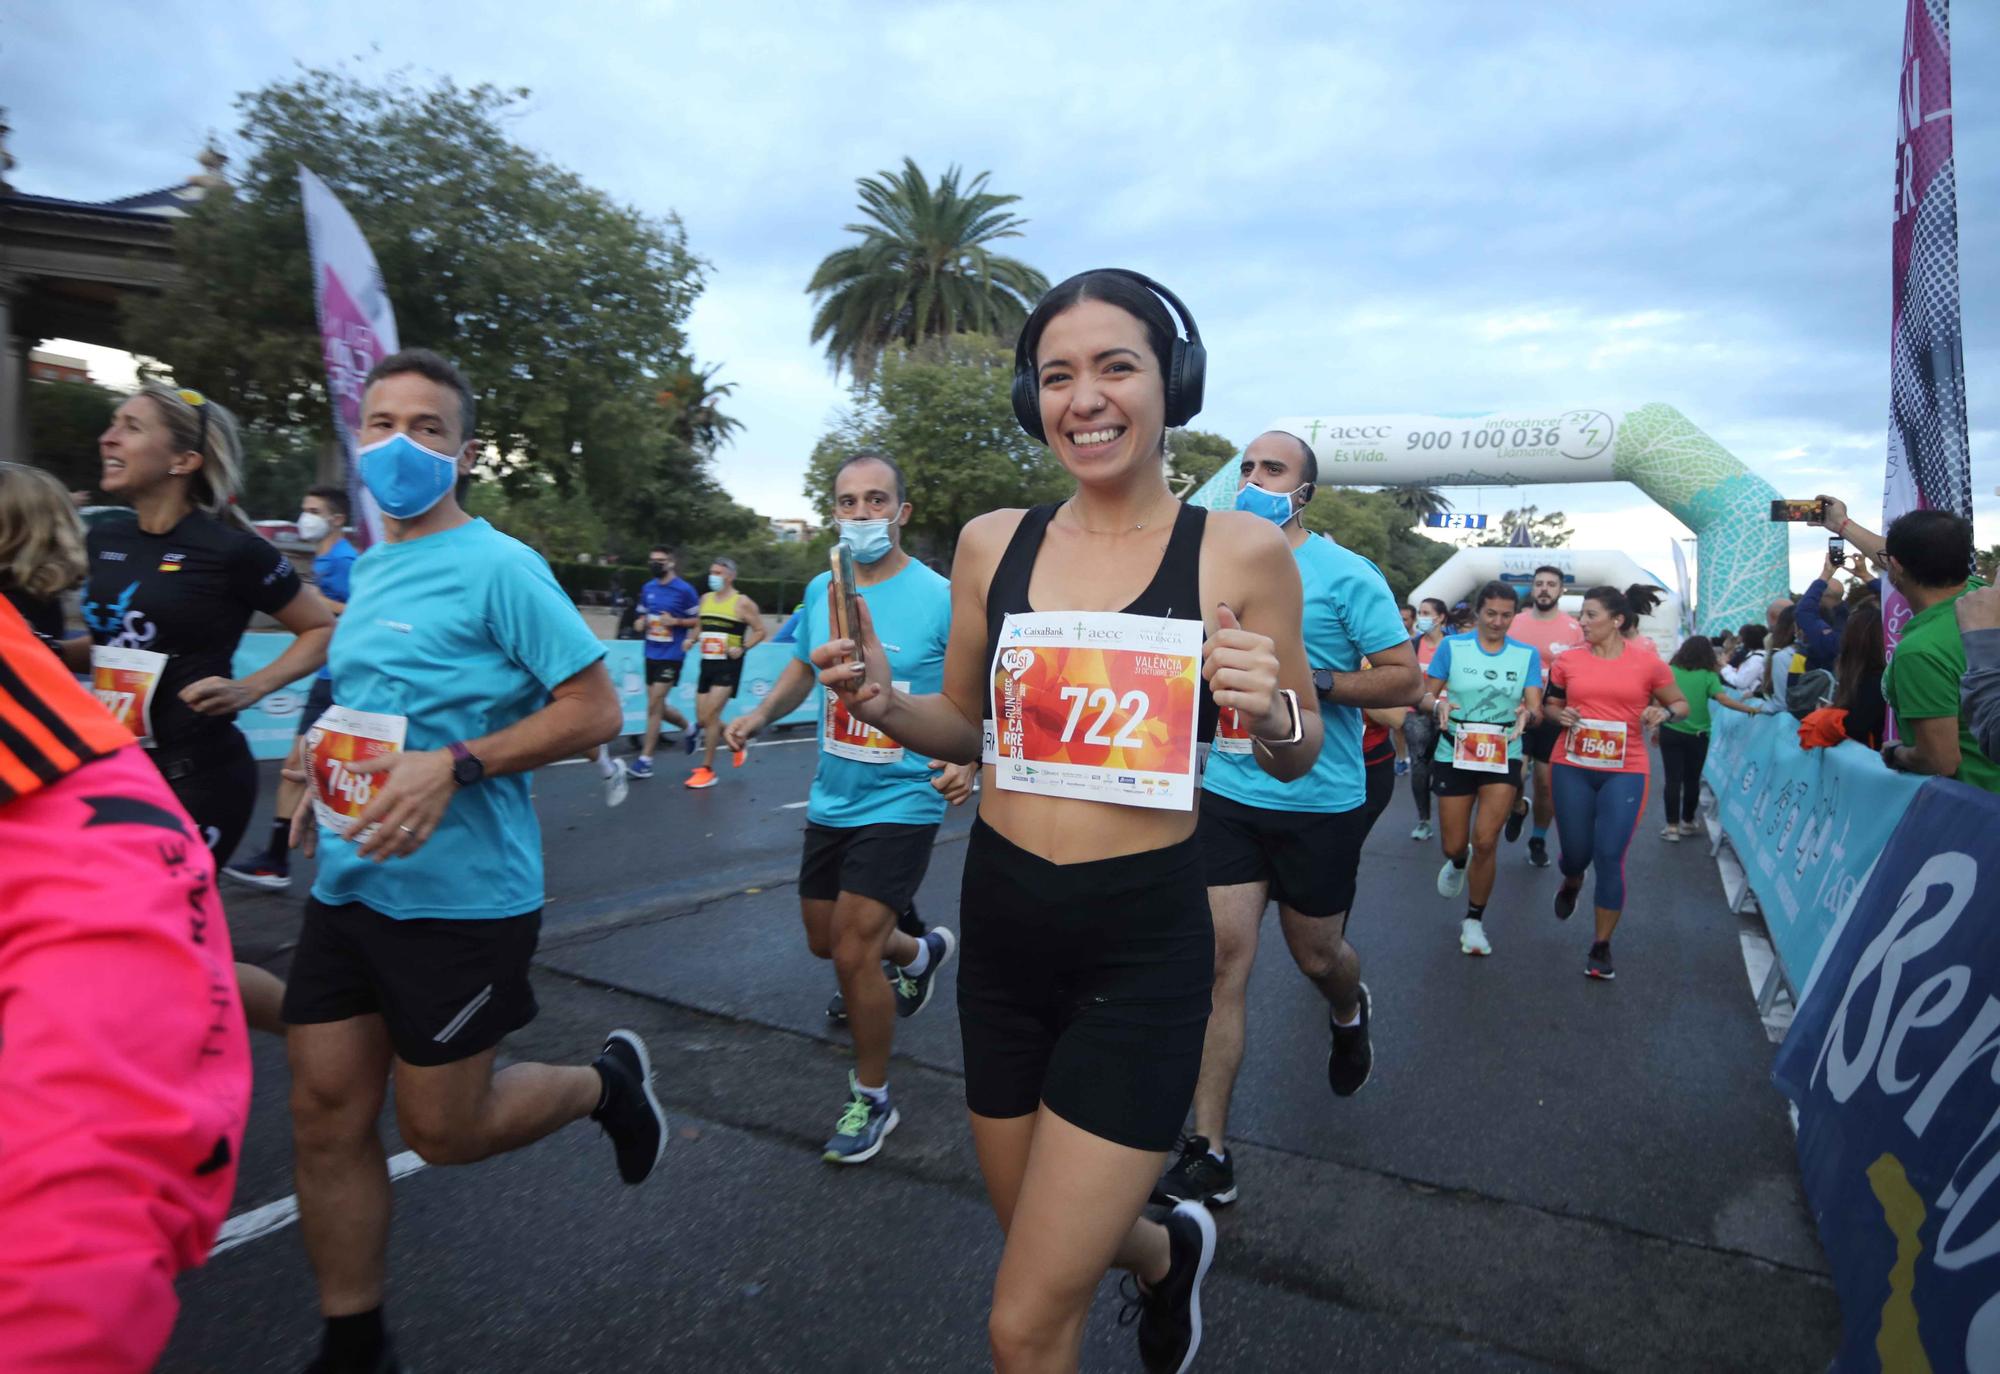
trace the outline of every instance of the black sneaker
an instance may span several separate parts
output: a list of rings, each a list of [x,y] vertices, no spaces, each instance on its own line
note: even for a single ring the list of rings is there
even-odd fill
[[[1182,1374],[1191,1367],[1202,1338],[1200,1287],[1212,1263],[1216,1246],[1215,1223],[1206,1208],[1194,1201],[1181,1201],[1162,1217],[1157,1209],[1147,1208],[1147,1215],[1167,1228],[1170,1246],[1170,1268],[1156,1288],[1149,1289],[1129,1274],[1120,1283],[1126,1300],[1118,1318],[1122,1326],[1137,1322],[1137,1338],[1142,1361],[1149,1374]]]
[[[1588,957],[1585,972],[1586,976],[1601,980],[1614,980],[1616,975],[1612,963],[1610,948],[1608,942],[1599,942],[1592,945]]]
[[[1506,841],[1510,843],[1518,841],[1524,827],[1528,814],[1527,810],[1516,810],[1511,813],[1504,827],[1503,835]]]
[[[374,1361],[366,1364],[337,1364],[323,1351],[305,1369],[304,1374],[414,1374],[413,1370],[398,1360],[391,1342],[385,1338],[384,1345]]]
[[[1561,920],[1568,920],[1576,909],[1581,889],[1581,882],[1572,888],[1566,880],[1555,895],[1553,906],[1556,917]]]
[[[1545,868],[1549,866],[1549,860],[1545,838],[1531,836],[1528,843],[1528,861],[1530,865],[1539,868]]]
[[[635,1185],[644,1181],[653,1170],[663,1152],[667,1136],[666,1116],[654,1092],[650,1059],[643,1041],[635,1032],[623,1029],[612,1032],[594,1065],[604,1080],[605,1092],[599,1107],[590,1114],[613,1141],[619,1172],[625,1183]]]
[[[1328,1062],[1328,1076],[1332,1092],[1338,1097],[1351,1097],[1364,1086],[1372,1073],[1372,1047],[1370,1041],[1371,1001],[1366,983],[1360,986],[1360,1015],[1358,1024],[1352,1027],[1333,1026],[1329,1012],[1332,1042]]]
[[[1210,1152],[1208,1137],[1194,1135],[1181,1138],[1179,1157],[1167,1170],[1153,1191],[1150,1199],[1153,1204],[1168,1206],[1183,1200],[1195,1201],[1211,1207],[1233,1204],[1238,1195],[1233,1172],[1233,1159],[1226,1154],[1219,1162]]]
[[[897,1013],[899,1017],[910,1017],[924,1009],[935,989],[937,976],[955,954],[956,938],[948,928],[938,927],[930,930],[923,938],[931,957],[922,974],[910,976],[890,964],[890,974],[894,987]]]
[[[841,1025],[847,1024],[848,1016],[842,992],[836,991],[828,1002],[825,1013],[829,1021]]]
[[[897,929],[917,939],[922,939],[927,932],[928,928],[912,902],[898,915],[896,923]]]

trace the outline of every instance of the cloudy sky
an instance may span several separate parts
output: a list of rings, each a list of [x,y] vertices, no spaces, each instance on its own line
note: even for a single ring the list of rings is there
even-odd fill
[[[811,514],[800,485],[806,454],[843,394],[809,339],[808,276],[854,216],[854,179],[913,156],[933,175],[951,163],[990,173],[1032,223],[1012,249],[1055,279],[1091,265],[1132,265],[1168,281],[1195,309],[1210,351],[1209,407],[1196,423],[1244,441],[1277,415],[1675,405],[1788,494],[1849,493],[1858,512],[1879,512],[1886,406],[1892,144],[1903,7],[1899,0],[1834,0],[1778,6],[1688,0],[1608,6],[1471,3],[1203,5],[1167,0],[1124,10],[1082,4],[469,4],[230,5],[90,2],[18,7],[0,23],[0,88],[11,108],[17,187],[90,200],[155,188],[187,174],[207,133],[233,134],[232,96],[308,65],[355,57],[364,72],[405,67],[533,90],[516,137],[642,211],[679,214],[713,275],[690,328],[698,355],[723,362],[745,430],[719,467],[735,495],[771,515]],[[1999,339],[2000,119],[1992,86],[1967,77],[2000,64],[2000,23],[1989,6],[1959,5],[1954,45],[1964,314],[1980,543],[2000,542]],[[1496,513],[1523,500],[1568,511],[1583,547],[1624,547],[1664,574],[1679,525],[1629,485],[1453,491],[1461,508]],[[1822,536],[1794,536],[1797,583],[1818,567]]]

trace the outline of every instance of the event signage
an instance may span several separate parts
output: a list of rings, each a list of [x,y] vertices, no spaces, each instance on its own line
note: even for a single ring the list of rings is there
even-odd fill
[[[1946,509],[1971,519],[1972,511],[1959,289],[1948,0],[1908,0],[1897,103],[1892,268],[1891,384],[1883,511],[1884,526],[1912,509]],[[1890,655],[1911,612],[1906,601],[1893,587],[1883,587],[1884,633]]]
[[[336,431],[344,453],[350,502],[357,515],[354,541],[363,548],[382,536],[381,514],[372,496],[359,483],[356,455],[364,379],[377,361],[399,348],[393,308],[373,253],[356,222],[330,188],[302,164],[299,173],[310,257],[315,307]]]
[[[1579,408],[1541,412],[1507,412],[1468,417],[1401,415],[1361,417],[1287,417],[1270,426],[1302,437],[1314,449],[1324,481],[1337,483],[1454,485],[1513,485],[1524,482],[1567,482],[1611,479],[1617,424],[1610,409]]]
[[[1425,515],[1424,524],[1430,528],[1476,530],[1483,530],[1487,528],[1488,516],[1482,513],[1430,512]]]
[[[1800,1171],[1827,1253],[1843,1311],[1844,1338],[1835,1369],[1964,1371],[2000,1369],[2000,1087],[1996,1087],[1996,1053],[2000,1053],[2000,831],[2000,797],[1935,778],[1922,785],[1837,931],[1775,1063],[1774,1078],[1797,1105]]]
[[[1716,712],[1705,775],[1719,807],[1721,821],[1744,868],[1791,987],[1802,990],[1841,910],[1853,897],[1924,781],[1915,775],[1888,771],[1874,752],[1854,742],[1806,751],[1798,742],[1798,721],[1789,714],[1750,716],[1735,712]]]

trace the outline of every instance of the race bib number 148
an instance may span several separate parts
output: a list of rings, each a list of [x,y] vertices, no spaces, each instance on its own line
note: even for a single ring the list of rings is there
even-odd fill
[[[996,783],[1005,790],[1164,809],[1192,809],[1202,623],[1113,613],[1044,612],[1007,615],[991,671]]]

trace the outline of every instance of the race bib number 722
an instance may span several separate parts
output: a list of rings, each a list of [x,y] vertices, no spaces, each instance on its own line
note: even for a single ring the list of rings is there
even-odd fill
[[[1100,612],[1033,612],[1006,616],[991,672],[996,782],[1004,790],[1163,809],[1192,809],[1202,624],[1196,621]]]

